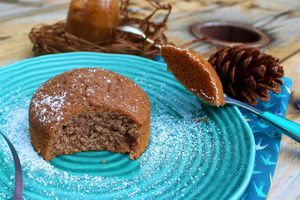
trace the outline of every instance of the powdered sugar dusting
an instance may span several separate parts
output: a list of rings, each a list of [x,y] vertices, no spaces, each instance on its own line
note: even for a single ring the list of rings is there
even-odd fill
[[[199,151],[199,147],[203,141],[202,128],[206,126],[205,124],[198,124],[194,122],[191,115],[182,116],[182,119],[179,119],[155,102],[153,104],[151,135],[150,143],[146,152],[136,161],[130,161],[124,155],[125,163],[124,168],[137,165],[132,172],[128,171],[126,176],[118,175],[113,175],[114,168],[107,172],[110,176],[104,176],[100,174],[96,175],[83,170],[82,173],[74,173],[68,169],[72,167],[72,163],[62,163],[63,170],[53,162],[45,162],[34,150],[31,144],[28,129],[28,106],[31,99],[25,99],[15,104],[14,108],[6,109],[3,116],[4,120],[0,123],[0,127],[7,136],[12,142],[18,152],[23,167],[25,179],[25,191],[34,191],[38,193],[43,197],[53,198],[57,197],[77,199],[88,198],[93,194],[97,194],[106,199],[122,199],[126,198],[137,199],[144,195],[150,195],[148,199],[155,199],[162,195],[169,195],[171,196],[186,192],[191,187],[199,183],[196,181],[182,186],[185,173],[189,171],[196,157],[206,157],[205,153]],[[49,108],[57,111],[63,104],[65,95],[60,96],[46,97],[39,103],[50,107]],[[6,158],[4,161],[6,168],[4,169],[7,174],[13,175],[13,166],[9,155],[9,151],[6,146],[0,145],[1,157]],[[164,192],[162,184],[166,184],[175,188],[167,193]],[[8,183],[2,186],[12,189],[13,178]],[[201,166],[195,168],[197,174],[201,174]],[[42,187],[44,190],[36,191],[36,186]],[[0,190],[0,197],[7,195]],[[26,194],[24,199],[31,199]],[[101,169],[101,160],[99,160],[99,166]],[[108,167],[110,163],[105,163]],[[35,103],[37,107],[40,104]],[[191,177],[197,180],[197,177]],[[178,169],[184,170],[179,172]]]
[[[40,92],[38,95],[42,98],[39,100],[33,99],[32,103],[34,112],[32,113],[36,113],[35,117],[39,119],[40,122],[44,123],[48,123],[52,122],[53,118],[57,123],[61,121],[63,117],[63,113],[62,109],[64,105],[66,96],[67,96],[67,93],[65,92],[61,94],[56,94],[52,96],[46,95],[44,93]]]

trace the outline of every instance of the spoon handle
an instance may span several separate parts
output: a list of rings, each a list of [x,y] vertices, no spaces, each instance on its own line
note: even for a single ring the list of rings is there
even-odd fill
[[[287,119],[276,115],[266,111],[264,112],[259,113],[259,116],[275,125],[284,130],[286,131],[283,133],[290,137],[296,141],[300,143],[300,125]]]
[[[300,125],[291,121],[287,119],[276,115],[266,111],[262,111],[255,108],[245,103],[239,101],[235,99],[231,98],[226,95],[225,96],[226,104],[230,105],[234,105],[247,110],[251,111],[251,112],[256,114],[267,121],[285,131],[283,133],[290,137],[296,141],[300,143]]]

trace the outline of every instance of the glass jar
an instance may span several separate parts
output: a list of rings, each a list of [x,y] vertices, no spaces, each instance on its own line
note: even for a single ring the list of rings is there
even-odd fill
[[[72,0],[69,9],[67,20],[67,31],[71,33],[76,36],[94,43],[104,43],[109,41],[119,23],[119,0]]]

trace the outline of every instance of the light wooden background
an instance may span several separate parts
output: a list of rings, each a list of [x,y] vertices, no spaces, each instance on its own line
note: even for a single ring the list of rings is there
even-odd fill
[[[288,118],[300,123],[300,111],[295,108],[294,103],[296,99],[300,99],[300,0],[188,0],[163,0],[173,4],[174,8],[169,23],[169,29],[167,33],[169,39],[179,45],[189,42],[195,39],[189,32],[188,29],[193,23],[214,20],[224,20],[237,21],[251,24],[264,30],[271,36],[272,40],[271,44],[264,48],[263,50],[281,59],[287,76],[292,78],[294,82],[293,96],[288,109],[287,118]],[[0,66],[33,56],[31,50],[32,45],[28,39],[27,35],[32,27],[42,24],[50,24],[65,19],[69,0],[10,0],[0,1]],[[272,184],[271,189],[268,195],[268,199],[300,199],[300,145],[284,136],[281,145],[279,162],[276,169],[274,177],[272,177]],[[213,46],[199,41],[188,46],[206,56],[214,50]],[[146,12],[149,6],[143,0],[134,0],[136,7]]]

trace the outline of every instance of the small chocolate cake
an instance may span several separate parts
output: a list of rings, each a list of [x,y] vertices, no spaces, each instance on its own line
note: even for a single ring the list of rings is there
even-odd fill
[[[137,159],[146,149],[149,141],[150,133],[150,116],[151,108],[149,100],[145,92],[135,83],[125,77],[111,71],[94,68],[83,68],[66,72],[59,75],[48,81],[41,86],[34,95],[31,101],[29,113],[29,128],[32,144],[35,150],[46,160],[50,160],[59,155],[66,154],[72,154],[78,152],[85,151],[102,150],[121,153],[129,153],[130,159]]]

